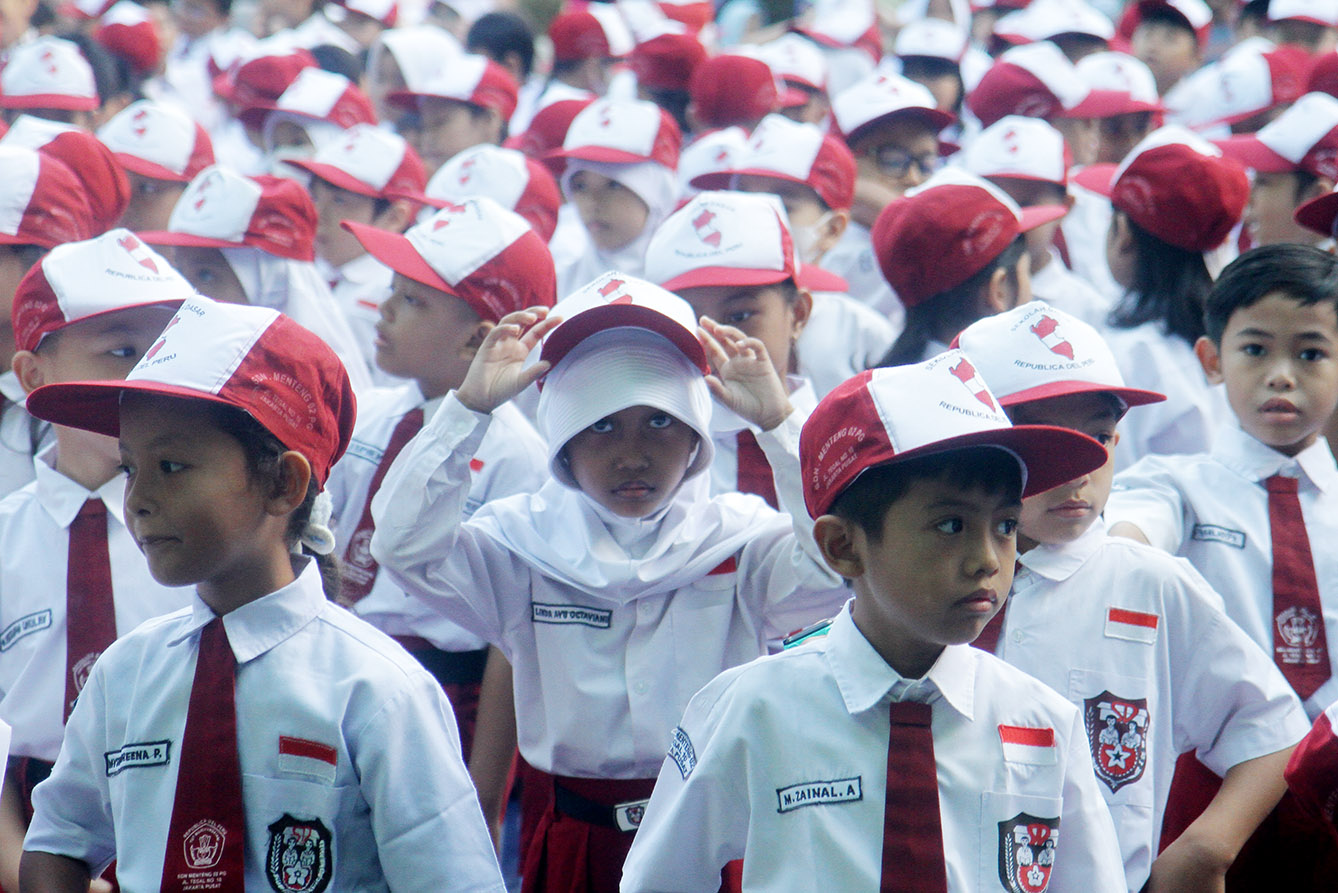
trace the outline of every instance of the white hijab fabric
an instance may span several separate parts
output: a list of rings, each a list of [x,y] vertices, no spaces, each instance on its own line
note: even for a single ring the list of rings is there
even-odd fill
[[[657,162],[621,163],[598,162],[580,159],[569,159],[561,181],[564,194],[569,194],[571,177],[578,171],[587,170],[617,182],[634,192],[647,206],[648,214],[645,227],[638,236],[620,248],[607,252],[601,250],[590,241],[587,251],[559,273],[559,297],[564,296],[608,270],[618,270],[633,276],[643,276],[646,249],[658,226],[674,209],[677,199],[677,185],[673,171]]]

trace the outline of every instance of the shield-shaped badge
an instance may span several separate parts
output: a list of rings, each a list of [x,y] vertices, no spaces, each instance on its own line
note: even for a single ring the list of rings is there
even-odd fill
[[[999,823],[999,852],[998,859],[1000,880],[1010,893],[1044,893],[1050,880],[1058,838],[1059,818],[1040,818],[1021,812],[1014,817]]]
[[[300,820],[285,812],[280,819],[268,826],[269,836],[266,858],[266,873],[271,888],[279,893],[322,893],[329,884],[333,871],[333,844],[331,831],[317,818]]]
[[[1107,690],[1084,701],[1084,717],[1095,774],[1114,792],[1141,779],[1146,764],[1147,742],[1150,720],[1146,699],[1132,699],[1115,696]]]

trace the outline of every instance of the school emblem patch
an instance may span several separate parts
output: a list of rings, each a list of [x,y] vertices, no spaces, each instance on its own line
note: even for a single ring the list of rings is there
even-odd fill
[[[1013,818],[999,823],[999,876],[1004,887],[1011,893],[1043,893],[1048,887],[1059,836],[1059,818],[1039,818],[1023,812]]]
[[[328,887],[332,874],[333,844],[331,831],[318,819],[299,819],[285,813],[280,819],[268,826],[269,838],[266,859],[266,873],[271,888],[279,893],[321,893]]]
[[[1098,695],[1084,700],[1084,717],[1095,773],[1113,792],[1140,779],[1146,764],[1146,751],[1148,728],[1150,720],[1146,699],[1126,699],[1113,695],[1107,690]]]

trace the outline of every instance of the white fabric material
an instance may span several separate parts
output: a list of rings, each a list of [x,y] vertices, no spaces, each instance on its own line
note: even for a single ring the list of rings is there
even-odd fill
[[[743,430],[750,430],[756,436],[759,432],[737,415],[719,404],[715,404],[710,421],[714,455],[710,469],[710,491],[712,495],[738,492],[738,455],[737,434]],[[816,406],[818,399],[811,384],[802,378],[791,376],[787,378],[790,402],[794,409],[795,422],[801,427]]]
[[[324,597],[316,563],[308,562],[295,582],[227,614],[223,620],[237,663],[238,754],[244,779],[243,803],[247,814],[246,888],[267,888],[268,826],[286,814],[319,819],[333,834],[329,889],[381,891],[505,890],[473,787],[463,764],[452,709],[435,680],[395,643]],[[67,728],[65,743],[51,777],[34,796],[35,815],[25,846],[82,860],[99,872],[115,857],[119,882],[128,889],[158,889],[179,767],[180,747],[198,651],[199,631],[216,616],[197,596],[190,607],[144,624],[107,650],[95,665]],[[279,757],[279,736],[292,736],[332,747],[336,754],[333,783],[320,783],[284,767]],[[164,764],[132,766],[108,778],[105,754],[140,743],[172,741]]]
[[[0,233],[17,236],[27,207],[30,203],[38,183],[40,157],[34,150],[9,144],[0,144],[0,165],[5,171],[3,186],[0,190]]]
[[[716,267],[767,272],[782,276],[794,269],[793,243],[787,246],[788,218],[778,197],[769,193],[745,193],[729,191],[707,191],[696,195],[657,229],[646,251],[645,276],[659,285],[704,267]]]
[[[896,339],[899,330],[885,316],[845,294],[832,292],[817,292],[812,294],[813,304],[809,319],[796,342],[799,374],[810,382],[819,399],[850,377],[878,364],[888,352]]]
[[[1273,652],[1272,555],[1267,493],[1261,482],[1276,473],[1300,478],[1299,497],[1314,560],[1332,666],[1338,667],[1338,552],[1328,547],[1338,536],[1338,467],[1323,438],[1291,459],[1250,437],[1232,422],[1219,428],[1211,452],[1188,456],[1149,456],[1118,476],[1104,516],[1111,525],[1125,520],[1138,526],[1154,546],[1188,559],[1222,596],[1229,616],[1271,656]],[[1312,719],[1338,698],[1337,674],[1305,700],[1306,712]]]
[[[200,172],[188,186],[174,207],[168,223],[168,230],[241,244],[262,195],[260,184],[226,167],[215,165]]]
[[[1301,97],[1283,114],[1259,130],[1256,138],[1267,147],[1293,164],[1297,164],[1331,131],[1338,126],[1338,99],[1324,92],[1312,92]]]
[[[12,370],[6,370],[0,377],[0,497],[6,496],[35,479],[34,455],[55,441],[51,424],[35,419],[25,409],[26,394]]]
[[[1033,299],[1039,298],[1058,308],[1075,316],[1099,330],[1105,330],[1112,302],[1104,297],[1084,279],[1066,267],[1057,249],[1050,247],[1050,260],[1038,270],[1033,269],[1031,273],[1031,287]]]
[[[331,292],[367,362],[372,381],[379,386],[403,385],[404,379],[390,375],[375,365],[375,349],[376,325],[380,320],[380,306],[391,294],[393,271],[369,253],[365,253],[335,269],[331,268],[319,259],[315,262],[320,276],[332,284]]]
[[[101,498],[107,509],[107,540],[118,634],[124,635],[148,619],[180,608],[189,603],[191,590],[165,587],[153,580],[143,556],[123,521],[124,480],[119,475],[92,492],[54,469],[56,450],[52,446],[31,462],[37,479],[0,502],[0,620],[0,718],[14,727],[12,754],[54,761],[61,747],[64,725],[67,620],[66,603],[69,527],[88,498]]]
[[[177,107],[160,102],[140,100],[123,109],[98,130],[97,137],[112,152],[127,154],[161,166],[181,176],[185,174],[196,140],[195,122]]]
[[[1010,115],[999,120],[981,132],[961,153],[958,162],[965,170],[980,177],[1009,177],[1047,182],[1062,185],[1066,183],[1065,145],[1063,135],[1047,122],[1039,118]]]
[[[758,438],[775,473],[781,506],[792,514],[775,513],[756,497],[735,495],[704,499],[698,486],[684,486],[652,525],[624,524],[612,531],[585,495],[550,480],[538,493],[489,502],[464,524],[459,520],[468,496],[469,464],[486,430],[489,417],[471,413],[449,394],[438,412],[393,465],[372,505],[377,526],[371,553],[406,590],[456,622],[502,648],[513,666],[520,750],[528,762],[546,771],[587,777],[649,778],[662,762],[665,738],[692,694],[718,671],[763,654],[766,642],[831,612],[846,594],[816,553],[802,499],[797,453],[798,427],[788,422]]]
[[[722,674],[694,696],[672,738],[671,756],[663,762],[653,795],[624,868],[622,891],[707,890],[718,886],[721,864],[742,857],[744,890],[793,891],[797,880],[820,878],[824,889],[877,890],[880,879],[891,701],[930,702],[948,887],[952,891],[999,890],[1001,826],[1024,812],[1041,819],[1060,819],[1059,844],[1048,889],[1052,893],[1126,893],[1112,822],[1092,773],[1082,720],[1072,705],[1033,678],[970,646],[949,646],[923,678],[909,681],[896,674],[855,626],[847,608],[838,615],[829,632],[808,643]],[[1055,741],[1030,762],[1013,762],[1001,745],[1001,725],[1051,730]],[[853,785],[861,796],[807,803],[808,808],[777,808],[783,789],[839,779]]]
[[[822,267],[846,279],[851,297],[885,316],[898,334],[904,327],[905,309],[882,274],[873,250],[869,229],[852,221],[836,244],[822,257]]]
[[[1195,750],[1202,762],[1220,775],[1241,762],[1281,750],[1301,740],[1309,725],[1294,693],[1271,659],[1226,613],[1220,596],[1188,564],[1157,549],[1107,534],[1100,520],[1074,542],[1039,546],[1022,554],[995,654],[1064,695],[1083,715],[1089,734],[1103,728],[1099,705],[1105,692],[1125,702],[1145,701],[1139,748],[1147,759],[1133,781],[1105,782],[1097,768],[1098,788],[1112,810],[1130,891],[1142,888],[1157,852],[1160,829],[1177,757],[1181,751]],[[1156,618],[1151,641],[1134,641],[1106,623],[1111,609],[1136,612]],[[1123,765],[1133,769],[1135,754]]]

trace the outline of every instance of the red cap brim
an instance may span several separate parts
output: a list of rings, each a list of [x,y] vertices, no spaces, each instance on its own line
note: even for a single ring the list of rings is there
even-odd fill
[[[1006,407],[1068,395],[1090,393],[1106,393],[1116,395],[1129,407],[1166,401],[1166,395],[1157,392],[1124,387],[1113,387],[1090,381],[1052,381],[1036,387],[1020,391],[1005,397],[998,398],[999,405]]]
[[[1294,213],[1294,219],[1298,224],[1327,237],[1332,237],[1335,218],[1338,218],[1338,193],[1330,193],[1306,202],[1297,208]]]
[[[691,269],[661,284],[661,287],[669,291],[676,291],[681,288],[738,286],[742,287],[772,285],[793,277],[789,271],[768,269],[751,269],[732,267],[704,266]]]
[[[330,183],[335,186],[367,197],[378,198],[382,197],[382,193],[363,181],[356,178],[337,167],[328,164],[314,162],[308,159],[291,159],[284,162],[289,165],[304,171]]]
[[[45,385],[29,393],[25,406],[31,415],[55,424],[114,437],[119,436],[120,406],[123,394],[128,391],[210,401],[224,405],[233,405],[228,401],[193,388],[150,381],[83,381]]]
[[[1068,213],[1068,207],[1063,205],[1039,205],[1022,208],[1019,226],[1020,232],[1027,232],[1047,223],[1060,219]]]
[[[856,142],[870,129],[900,117],[914,117],[920,119],[936,133],[951,125],[957,120],[956,116],[940,110],[921,107],[909,107],[892,111],[861,124],[844,136],[848,145]]]
[[[1054,115],[1058,118],[1103,118],[1125,113],[1129,104],[1128,95],[1122,91],[1102,90],[1090,90],[1087,97],[1076,106],[1070,109],[1062,109]]]
[[[1237,160],[1246,167],[1262,173],[1283,173],[1299,170],[1300,166],[1275,152],[1252,134],[1246,134],[1212,142],[1222,150],[1224,156]]]
[[[236,242],[210,237],[200,236],[188,233],[165,231],[148,231],[135,234],[143,241],[154,246],[235,248],[240,247],[248,247],[245,242],[240,241]]]
[[[697,367],[706,375],[711,371],[704,350],[694,331],[690,332],[666,315],[648,307],[632,304],[610,304],[585,310],[562,322],[545,338],[539,357],[554,366],[584,339],[598,332],[618,327],[638,327],[660,334],[673,344]]]
[[[181,183],[189,183],[192,178],[188,175],[176,173],[165,167],[148,161],[142,158],[125,153],[116,152],[112,154],[116,160],[125,170],[145,177]]]
[[[847,293],[849,289],[849,284],[847,280],[837,274],[811,264],[800,264],[796,277],[796,282],[799,287],[810,292],[826,292]]]
[[[413,246],[405,236],[367,225],[345,220],[340,225],[354,236],[364,248],[379,261],[398,273],[415,281],[453,296],[460,297],[456,292],[430,265]]]
[[[561,176],[568,160],[580,160],[610,163],[639,163],[656,160],[651,157],[609,147],[597,146],[582,146],[570,150],[558,149],[545,154],[541,161],[556,176]]]
[[[1114,176],[1119,165],[1111,163],[1098,163],[1086,166],[1071,175],[1071,182],[1085,189],[1108,198],[1113,194]]]
[[[0,108],[17,109],[55,109],[73,111],[93,111],[99,107],[99,100],[95,98],[74,96],[66,94],[30,94],[26,95],[0,95]]]

